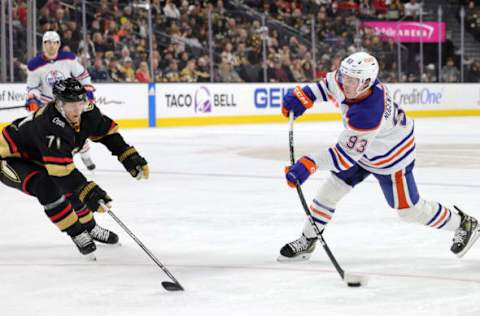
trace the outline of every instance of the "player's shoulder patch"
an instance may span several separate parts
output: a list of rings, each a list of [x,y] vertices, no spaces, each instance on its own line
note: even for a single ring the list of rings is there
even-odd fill
[[[72,52],[62,51],[60,51],[57,56],[56,60],[74,60],[76,59],[76,55]]]
[[[363,131],[368,131],[377,129],[381,125],[385,108],[385,99],[383,87],[380,85],[374,85],[373,90],[371,95],[362,101],[351,104],[346,114],[348,127],[354,130]]]
[[[33,71],[38,68],[46,64],[48,62],[41,56],[43,55],[39,54],[38,55],[34,57],[28,62],[27,67],[29,71]]]

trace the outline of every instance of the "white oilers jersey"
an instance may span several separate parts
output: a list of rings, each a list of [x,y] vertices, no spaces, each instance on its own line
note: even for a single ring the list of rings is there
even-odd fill
[[[55,82],[66,78],[73,77],[85,85],[91,86],[91,80],[88,71],[77,61],[75,54],[70,52],[60,51],[55,59],[49,60],[45,58],[43,54],[40,54],[30,60],[28,64],[27,90],[28,98],[34,97],[46,104],[47,103],[53,101],[52,89]]]
[[[315,102],[325,102],[329,100],[337,103],[340,109],[345,130],[340,134],[337,143],[321,153],[310,155],[315,161],[319,169],[341,172],[347,170],[356,164],[373,173],[382,174],[391,174],[404,168],[415,159],[414,123],[393,100],[392,95],[386,87],[377,80],[372,87],[371,95],[360,101],[352,103],[346,102],[342,89],[336,79],[336,72],[329,72],[325,79],[309,86],[316,98]]]

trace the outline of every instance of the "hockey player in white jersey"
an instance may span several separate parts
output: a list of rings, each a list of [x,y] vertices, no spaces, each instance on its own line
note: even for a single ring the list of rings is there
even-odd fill
[[[295,188],[297,181],[301,184],[318,169],[332,172],[327,180],[319,189],[310,206],[312,218],[321,232],[333,217],[337,203],[356,185],[372,174],[378,181],[389,205],[397,211],[400,218],[406,221],[454,232],[453,243],[450,250],[459,257],[463,256],[479,237],[479,227],[476,219],[466,214],[455,206],[453,210],[438,202],[424,200],[419,195],[413,173],[415,157],[414,123],[394,101],[390,92],[377,78],[379,69],[377,59],[363,51],[351,55],[343,60],[338,70],[327,74],[326,78],[314,84],[307,85],[302,88],[298,86],[286,94],[283,100],[282,112],[286,117],[292,110],[295,118],[301,115],[316,102],[334,101],[340,107],[344,128],[343,132],[339,135],[337,143],[321,152],[302,157],[292,166],[286,168],[286,178],[289,185]],[[317,237],[309,221],[307,220],[300,238],[283,246],[280,251],[279,261],[308,259],[315,248]]]
[[[78,61],[74,53],[63,51],[59,51],[60,45],[60,37],[58,33],[54,31],[48,31],[43,34],[42,43],[43,51],[28,62],[27,83],[27,97],[26,106],[27,110],[32,112],[54,100],[52,89],[55,82],[61,80],[72,77],[80,81],[87,91],[87,95],[89,103],[95,103],[95,99],[93,94],[94,88],[91,83],[90,76],[88,72]],[[86,142],[84,147],[79,152],[83,162],[89,170],[95,169],[95,165],[92,160],[89,153],[89,144]]]

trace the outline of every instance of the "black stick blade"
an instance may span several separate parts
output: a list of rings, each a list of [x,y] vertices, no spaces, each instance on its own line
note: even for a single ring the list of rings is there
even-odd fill
[[[170,291],[184,291],[184,289],[180,284],[172,282],[165,281],[161,283],[165,290]]]

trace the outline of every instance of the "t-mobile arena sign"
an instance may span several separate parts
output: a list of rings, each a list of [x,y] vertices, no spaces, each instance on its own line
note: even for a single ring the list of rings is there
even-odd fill
[[[391,40],[403,42],[420,42],[431,43],[441,41],[445,41],[446,26],[444,22],[439,23],[437,22],[425,22],[421,23],[417,22],[390,22],[368,21],[362,22],[362,26],[373,29],[376,35],[380,36],[382,40],[386,41]]]

